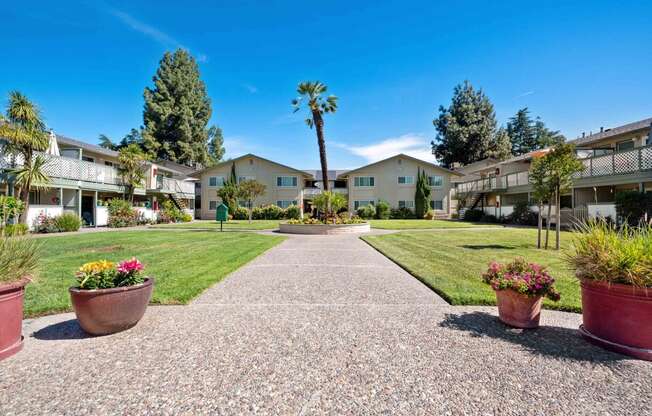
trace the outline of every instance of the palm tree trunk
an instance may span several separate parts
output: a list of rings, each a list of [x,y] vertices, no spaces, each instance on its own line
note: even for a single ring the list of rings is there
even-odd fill
[[[21,188],[20,193],[20,197],[23,202],[24,206],[24,210],[20,217],[19,222],[23,224],[27,225],[27,221],[29,208],[29,197],[31,186],[31,173],[27,178],[27,180],[24,187]],[[31,149],[24,154],[25,158],[24,163],[26,168],[31,172],[31,166],[33,155]]]
[[[540,249],[541,247],[542,227],[542,223],[543,219],[542,218],[542,213],[543,205],[539,200],[538,207],[538,222],[537,243],[537,248]]]
[[[549,240],[550,223],[551,207],[551,202],[549,197],[548,202],[547,212],[546,225],[545,246],[546,251],[547,250],[549,245],[548,246]]]
[[[328,175],[328,171],[326,149],[323,129],[324,127],[324,123],[321,114],[317,111],[313,111],[312,114],[315,127],[317,135],[320,157],[320,161],[321,165],[323,186],[323,191],[329,191]]]
[[[252,217],[253,205],[251,201],[249,201],[248,204],[248,222],[250,225],[252,221]]]
[[[561,216],[560,209],[561,211],[560,202],[560,191],[558,187],[555,192],[556,206],[556,242],[555,249],[558,250],[560,249],[560,228]]]

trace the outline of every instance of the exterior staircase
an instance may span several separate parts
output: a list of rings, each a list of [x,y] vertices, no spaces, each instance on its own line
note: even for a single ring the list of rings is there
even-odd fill
[[[175,194],[167,194],[166,195],[170,201],[171,200],[173,203],[179,210],[184,211],[188,209],[188,208],[185,202],[177,197]]]

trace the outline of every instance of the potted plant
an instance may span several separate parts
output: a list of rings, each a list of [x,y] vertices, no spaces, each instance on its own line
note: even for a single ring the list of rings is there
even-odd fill
[[[575,234],[566,257],[569,263],[575,270],[581,286],[583,323],[580,327],[581,334],[590,341],[605,348],[639,358],[652,361],[652,224],[642,224],[638,227],[631,227],[626,224],[620,228],[603,220],[595,220],[582,225]]]
[[[79,323],[83,330],[94,335],[105,335],[125,330],[134,326],[143,316],[152,294],[154,279],[143,275],[143,265],[135,258],[116,264],[105,260],[87,263],[82,266],[76,274],[79,286],[70,288],[71,301]]]
[[[20,351],[23,345],[22,328],[24,287],[29,281],[37,266],[38,247],[34,240],[24,237],[0,237],[0,361]]]
[[[500,320],[508,325],[519,328],[538,328],[543,296],[557,302],[561,297],[554,287],[554,279],[543,266],[533,263],[528,263],[522,258],[516,258],[513,262],[505,265],[495,262],[491,262],[487,271],[482,275],[483,281],[491,286],[496,294],[499,316]]]

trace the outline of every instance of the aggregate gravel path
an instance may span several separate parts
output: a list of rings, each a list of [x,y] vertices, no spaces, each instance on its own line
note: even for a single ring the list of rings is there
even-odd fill
[[[150,307],[142,321],[131,330],[105,337],[87,337],[79,328],[72,314],[55,315],[25,322],[26,346],[21,353],[0,363],[0,415],[211,414],[284,414],[525,415],[652,415],[652,363],[637,361],[595,347],[581,340],[576,329],[581,319],[578,314],[544,311],[541,328],[532,332],[509,329],[497,321],[495,307],[451,307],[406,272],[354,236],[293,236],[214,286],[188,306]]]

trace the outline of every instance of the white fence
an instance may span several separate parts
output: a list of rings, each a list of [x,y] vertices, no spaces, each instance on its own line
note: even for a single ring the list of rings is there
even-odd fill
[[[62,206],[48,205],[31,205],[28,209],[27,216],[27,224],[30,229],[34,229],[34,225],[38,217],[42,214],[49,217],[53,217],[57,216],[62,215],[64,210]]]

